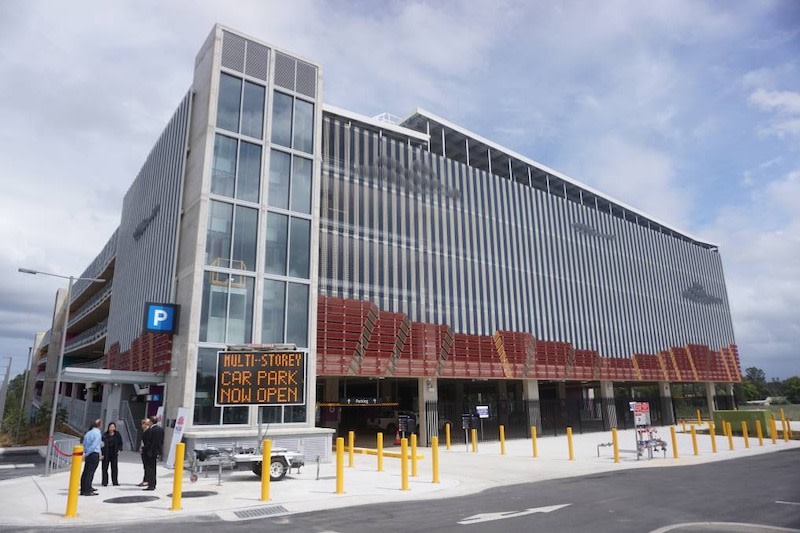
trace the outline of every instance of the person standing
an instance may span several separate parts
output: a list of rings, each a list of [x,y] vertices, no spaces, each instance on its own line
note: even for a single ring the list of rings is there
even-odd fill
[[[151,425],[144,433],[142,438],[143,442],[143,449],[142,453],[145,470],[145,479],[147,486],[142,490],[155,490],[156,486],[156,464],[157,458],[161,455],[163,444],[163,429],[157,425]]]
[[[143,487],[148,486],[147,479],[147,462],[146,457],[144,453],[144,435],[150,426],[150,422],[148,418],[143,418],[140,423],[140,430],[137,441],[139,446],[137,446],[141,456],[143,467],[143,481],[136,486]]]
[[[93,478],[99,463],[101,450],[103,443],[100,428],[102,425],[102,420],[96,419],[83,438],[84,455],[85,463],[80,484],[80,494],[84,496],[92,496],[98,493],[92,486]]]
[[[123,447],[123,442],[114,422],[108,423],[107,431],[102,435],[103,445],[102,468],[102,485],[107,487],[109,479],[108,471],[110,465],[111,473],[111,481],[114,486],[118,486],[118,455]]]

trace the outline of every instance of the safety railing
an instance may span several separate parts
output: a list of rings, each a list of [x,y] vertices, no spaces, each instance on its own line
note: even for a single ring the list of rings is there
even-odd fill
[[[74,447],[80,443],[80,439],[73,437],[69,437],[62,434],[56,434],[54,440],[52,441],[53,453],[50,454],[50,471],[53,472],[69,469],[72,459],[72,451]]]

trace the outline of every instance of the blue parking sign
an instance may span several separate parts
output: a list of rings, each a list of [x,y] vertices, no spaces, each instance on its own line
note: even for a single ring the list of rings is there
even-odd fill
[[[179,306],[174,304],[167,304],[148,302],[145,305],[145,322],[144,327],[145,331],[163,333],[168,333],[175,334],[177,329]]]

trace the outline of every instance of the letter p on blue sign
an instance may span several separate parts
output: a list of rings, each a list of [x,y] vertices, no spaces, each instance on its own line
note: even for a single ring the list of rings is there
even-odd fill
[[[145,319],[144,330],[150,332],[166,333],[175,334],[177,329],[179,306],[174,304],[167,304],[147,302],[145,305]]]

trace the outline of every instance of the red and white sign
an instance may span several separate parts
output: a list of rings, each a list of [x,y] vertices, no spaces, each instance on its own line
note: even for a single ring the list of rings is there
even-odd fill
[[[179,407],[177,413],[176,421],[172,435],[169,451],[167,458],[166,465],[169,468],[173,468],[175,459],[175,449],[177,444],[181,442],[186,424],[186,419],[188,415],[188,410],[183,407]]]
[[[635,425],[639,426],[642,425],[650,425],[650,413],[649,402],[633,402],[634,406],[634,417]]]

